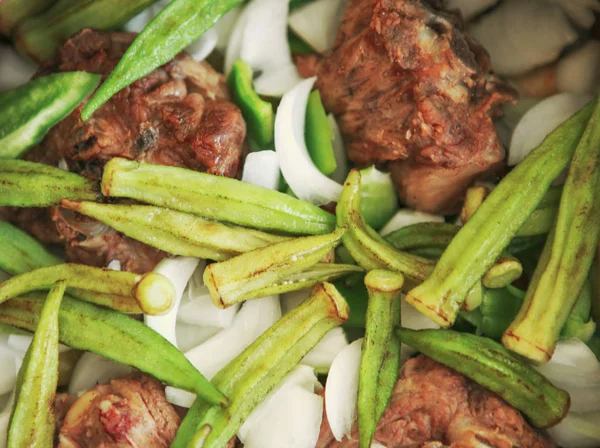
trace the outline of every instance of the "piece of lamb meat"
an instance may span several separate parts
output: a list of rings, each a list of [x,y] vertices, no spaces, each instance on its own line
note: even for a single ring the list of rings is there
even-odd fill
[[[176,166],[228,177],[237,177],[245,140],[246,126],[240,111],[229,99],[230,95],[224,78],[205,62],[197,62],[184,52],[168,63],[119,92],[104,105],[86,122],[81,121],[80,114],[83,104],[50,131],[40,144],[26,153],[25,159],[57,166],[62,159],[70,171],[78,173],[96,182],[100,180],[104,163],[114,157],[122,157],[151,163]],[[71,261],[100,266],[104,266],[113,259],[119,260],[123,269],[136,272],[146,272],[152,269],[166,254],[129,238],[90,219],[57,207],[46,209],[27,209],[4,211],[10,218],[42,241],[51,243],[62,242]],[[56,57],[43,65],[36,76],[65,71],[80,70],[100,74],[105,78],[112,70],[135,37],[133,33],[111,33],[88,30],[76,34],[61,47]]]
[[[420,355],[407,361],[401,369],[399,378],[389,404],[378,425],[374,441],[388,448],[411,448],[415,447],[440,448],[510,448],[514,447],[529,448],[549,448],[555,446],[531,428],[521,414],[498,396],[451,369],[423,355]],[[356,424],[353,429],[351,439],[346,438],[340,443],[334,439],[324,414],[317,448],[358,448],[358,436]]]
[[[345,11],[334,48],[321,58],[299,58],[298,68],[304,76],[318,75],[316,84],[327,110],[334,113],[342,131],[349,159],[361,167],[376,164],[391,171],[400,199],[410,207],[434,213],[452,213],[457,211],[466,188],[476,178],[502,167],[504,150],[491,120],[500,113],[502,104],[515,102],[517,93],[493,74],[488,53],[465,33],[460,15],[457,11],[445,11],[443,0],[350,0]]]

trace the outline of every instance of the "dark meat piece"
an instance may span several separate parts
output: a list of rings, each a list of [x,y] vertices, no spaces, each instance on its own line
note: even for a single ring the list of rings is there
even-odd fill
[[[501,104],[514,102],[517,93],[492,74],[488,53],[465,33],[459,13],[444,11],[442,0],[350,0],[345,12],[334,49],[318,61],[311,59],[298,63],[302,75],[318,75],[316,86],[320,91],[326,109],[336,115],[345,140],[349,159],[360,166],[375,164],[387,166],[391,172],[401,200],[411,207],[431,212],[447,213],[456,212],[465,189],[476,177],[502,166],[504,152],[491,119],[499,113]]]
[[[451,369],[425,356],[421,355],[406,362],[402,369],[388,408],[379,423],[374,440],[387,448],[410,448],[415,447],[440,448],[444,447],[459,448],[510,448],[514,447],[527,448],[547,448],[555,446],[534,431],[525,421],[521,414],[497,396]],[[353,430],[353,440],[345,439],[341,442],[335,441],[324,416],[317,448],[351,448],[358,447],[358,436],[356,426]]]
[[[237,177],[244,143],[246,128],[240,111],[230,100],[224,76],[216,72],[206,63],[198,63],[185,53],[181,53],[170,62],[119,92],[84,123],[80,118],[81,104],[76,110],[50,131],[42,143],[28,152],[25,159],[57,166],[60,160],[66,161],[69,171],[79,173],[94,181],[99,181],[103,165],[114,156],[159,164],[183,167],[222,176]],[[49,210],[42,209],[13,211],[11,218],[43,242],[64,242],[69,260],[102,266],[117,258],[124,269],[136,272],[150,271],[166,254],[143,244],[134,241],[85,217],[55,207]],[[56,58],[43,66],[37,76],[63,71],[82,70],[108,76],[136,35],[127,33],[108,33],[85,30],[70,39],[61,47]]]
[[[142,374],[139,378],[131,378],[112,380],[109,385],[99,385],[82,395],[70,408],[61,427],[59,438],[59,448],[116,448],[125,447],[154,448],[169,447],[174,438],[180,423],[180,418],[174,408],[166,401],[163,387],[155,380]]]

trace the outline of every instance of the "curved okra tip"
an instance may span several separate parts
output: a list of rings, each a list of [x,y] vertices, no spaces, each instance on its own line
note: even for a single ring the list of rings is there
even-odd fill
[[[547,241],[531,281],[521,310],[502,338],[503,345],[536,363],[546,363],[551,358],[562,328],[566,322],[587,279],[595,254],[599,238],[600,206],[600,118],[600,101],[596,101],[592,116],[574,153],[563,189],[557,219]]]
[[[65,200],[61,202],[61,206],[93,218],[134,239],[172,254],[221,261],[226,260],[234,256],[276,243],[289,240],[290,237],[271,234],[261,231],[213,221],[189,214],[154,206],[111,204],[103,204],[92,202],[78,202]]]
[[[175,299],[175,289],[170,280],[163,276],[153,272],[142,275],[126,272],[105,269],[76,264],[61,264],[42,268],[18,275],[0,283],[0,303],[31,291],[48,289],[59,280],[65,280],[70,291],[74,292],[77,298],[128,313],[160,314],[170,309]]]
[[[465,333],[460,333],[449,330],[413,330],[403,328],[395,330],[401,341],[437,361],[459,372],[500,396],[511,405],[525,414],[535,427],[545,428],[558,424],[567,413],[570,405],[570,398],[567,392],[554,386],[541,374],[530,365],[519,360],[500,344],[487,338]]]
[[[221,448],[234,436],[248,416],[282,380],[323,337],[330,330],[340,325],[348,319],[349,309],[344,299],[332,284],[322,283],[315,287],[309,299],[279,320],[252,344],[213,377],[212,383],[230,399],[230,405],[223,408],[208,405],[201,400],[196,400],[181,424],[172,446],[174,448],[187,448],[198,432],[202,433],[198,438],[204,441],[203,448]],[[206,435],[207,427],[213,428]]]
[[[213,220],[221,221],[262,230],[301,235],[325,234],[335,229],[335,216],[309,203],[280,192],[271,190],[234,179],[202,173],[182,168],[141,163],[113,157],[105,166],[101,185],[104,196],[123,197],[204,217]]]
[[[95,200],[97,196],[94,186],[84,177],[44,164],[20,160],[0,159],[0,176],[3,180],[0,184],[0,206],[31,207],[45,207],[59,204],[62,199],[87,200]]]
[[[396,377],[400,352],[394,349],[390,350],[394,328],[400,324],[400,295],[404,280],[402,275],[382,270],[372,270],[364,277],[369,296],[366,320],[366,329],[365,336],[362,346],[362,355],[360,369],[358,395],[358,416],[359,444],[360,448],[369,448],[377,425],[385,408],[382,404],[389,402],[395,381],[395,377],[391,388],[389,387],[391,371],[383,373],[384,364],[387,369],[396,367]],[[385,378],[385,395],[382,391],[380,381]],[[398,354],[397,360],[385,360],[389,357]]]
[[[55,429],[53,404],[58,382],[59,352],[59,310],[66,288],[66,284],[63,280],[53,285],[44,303],[32,341],[26,353],[18,375],[15,401],[11,417],[8,433],[8,448],[14,448],[38,446],[53,446]]]
[[[59,338],[62,343],[75,349],[93,352],[105,357],[136,368],[153,376],[166,384],[194,393],[211,403],[223,403],[227,401],[186,358],[184,354],[159,334],[142,323],[120,312],[100,307],[73,299],[67,296],[63,300],[59,314]],[[37,328],[45,297],[37,293],[31,293],[0,304],[0,323],[33,332]]]
[[[465,200],[463,206],[461,210],[460,217],[463,223],[466,223],[482,204],[488,195],[490,191],[486,186],[482,185],[476,185],[467,189],[465,195]]]
[[[337,246],[345,232],[343,228],[329,234],[298,238],[272,245],[243,254],[224,262],[210,264],[205,270],[203,277],[215,304],[220,307],[227,307],[238,302],[277,293],[309,287],[319,282],[323,274],[332,274],[336,277],[343,274],[360,270],[357,266],[345,265],[318,265],[319,261],[328,254],[330,250]]]
[[[62,260],[47,251],[45,247],[37,240],[22,230],[5,221],[0,220],[0,248],[0,269],[12,275],[18,275],[42,267],[60,264]]]

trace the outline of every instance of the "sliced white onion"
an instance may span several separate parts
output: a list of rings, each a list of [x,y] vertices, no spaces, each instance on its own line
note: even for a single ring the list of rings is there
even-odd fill
[[[332,364],[327,379],[325,390],[325,399],[326,413],[330,428],[336,440],[341,441],[344,436],[349,436],[351,431],[352,426],[356,418],[357,410],[358,386],[360,365],[362,353],[362,338],[351,343],[338,354]]]
[[[600,412],[584,413],[584,414],[569,412],[569,414],[556,426],[549,429],[549,433],[553,440],[560,446],[568,448],[597,448],[600,444]]]
[[[300,305],[309,298],[312,291],[312,287],[286,293],[281,296],[281,304],[282,314],[286,314],[294,309]]]
[[[437,329],[440,327],[435,322],[423,314],[403,299],[401,301],[401,324],[403,327],[415,330],[430,329]],[[402,342],[401,348],[400,365],[402,365],[418,351]]]
[[[311,448],[316,445],[320,429],[323,410],[323,399],[314,393],[316,380],[313,370],[306,366],[298,366],[287,376],[277,388],[268,395],[265,399],[249,416],[239,430],[238,436],[246,448]]]
[[[12,334],[8,335],[7,346],[13,350],[18,356],[23,357],[27,351],[33,339],[33,335],[22,335]],[[71,348],[63,344],[59,344],[59,352],[62,353],[71,350]]]
[[[105,384],[113,379],[123,377],[132,373],[135,370],[131,367],[103,357],[91,352],[85,352],[76,364],[72,374],[68,389],[69,393],[77,395],[89,390],[98,384]]]
[[[308,98],[316,78],[310,78],[303,81],[283,96],[282,100],[278,108],[275,123],[275,146],[279,157],[281,170],[286,181],[297,197],[317,205],[321,205],[338,200],[342,189],[340,184],[322,174],[313,163],[307,150],[304,136],[305,124],[305,117]]]
[[[15,395],[14,392],[10,394],[10,397],[0,412],[0,448],[6,448],[7,444],[8,434],[8,429]]]
[[[37,70],[37,65],[17,53],[17,51],[11,46],[0,43],[0,92],[13,89],[29,81]]]
[[[343,184],[349,172],[348,161],[343,139],[341,131],[333,114],[328,114],[328,120],[330,124],[332,133],[332,146],[336,163],[336,168],[330,177],[335,181],[341,184]]]
[[[110,270],[121,271],[121,264],[120,260],[116,259],[112,259],[108,264],[106,268]],[[60,159],[63,160],[65,159]]]
[[[383,227],[380,231],[381,236],[387,235],[399,229],[413,224],[429,222],[444,222],[444,217],[440,215],[436,215],[409,209],[400,209]]]
[[[588,28],[594,24],[595,18],[594,11],[600,11],[600,5],[597,0],[547,0],[551,2],[558,4],[563,10],[567,16],[581,27]]]
[[[600,86],[600,41],[596,40],[591,40],[580,48],[567,55],[559,60],[556,73],[556,81],[558,90],[562,92],[568,92],[578,94],[593,94],[597,92]]]
[[[191,257],[177,257],[175,258],[165,258],[155,267],[154,271],[168,278],[173,283],[176,293],[175,301],[170,310],[166,313],[156,316],[144,315],[144,320],[145,324],[160,334],[177,347],[176,334],[176,328],[177,314],[183,293],[190,278],[199,264],[200,259]]]
[[[176,328],[176,332],[178,347],[181,351],[187,351],[203,343],[220,331],[223,327],[207,326],[200,326],[184,323],[178,320]]]
[[[247,182],[273,190],[279,189],[280,177],[279,158],[277,152],[270,150],[249,153],[244,163],[242,181]]]
[[[233,65],[236,61],[240,59],[242,45],[249,16],[249,8],[245,7],[240,9],[232,29],[231,29],[227,43],[224,62],[224,72],[226,76],[229,76]]]
[[[334,359],[344,348],[348,346],[348,342],[344,331],[341,327],[337,327],[328,332],[310,352],[305,356],[301,362],[306,365],[310,366],[320,373],[324,373],[328,372]]]
[[[238,6],[232,9],[227,13],[215,24],[214,28],[217,34],[217,43],[216,47],[223,53],[227,47],[235,26],[238,19],[241,13],[242,8]]]
[[[332,48],[335,42],[338,28],[347,0],[317,0],[293,11],[289,16],[288,22],[291,29],[308,44],[319,53],[323,53]],[[319,23],[319,27],[314,25]]]
[[[584,106],[591,98],[588,96],[577,95],[568,93],[561,93],[548,98],[535,105],[524,115],[516,127],[512,137],[509,151],[508,166],[514,166],[520,162],[534,149],[541,143],[550,132]]]
[[[186,356],[197,369],[209,380],[220,370],[244,350],[281,317],[281,310],[278,296],[271,296],[260,299],[245,302],[236,316],[232,325],[222,330],[202,344],[186,352]],[[166,392],[167,398],[170,402],[183,407],[189,407],[193,403],[194,395],[176,388],[167,387]]]
[[[8,347],[8,339],[9,335],[4,334],[0,334],[0,395],[4,395],[12,391],[16,383],[17,369],[15,355],[12,348]]]
[[[494,5],[499,1],[497,0],[449,0],[447,5],[449,9],[460,9],[461,12],[465,20],[469,20],[481,12],[482,12]]]

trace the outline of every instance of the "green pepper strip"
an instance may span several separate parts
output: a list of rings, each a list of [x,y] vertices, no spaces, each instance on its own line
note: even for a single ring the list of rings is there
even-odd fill
[[[587,279],[596,250],[600,233],[600,102],[597,100],[594,112],[575,151],[563,190],[558,216],[553,229],[548,238],[528,289],[522,308],[502,339],[505,346],[537,363],[543,363],[550,360],[561,331]]]
[[[404,280],[401,275],[382,270],[374,270],[369,272],[365,278],[365,282],[369,295],[366,323],[366,331],[362,346],[358,394],[358,414],[359,448],[369,448],[377,425],[392,394],[397,378],[400,352],[397,347],[391,348],[392,343],[399,341],[393,338],[395,327],[400,324],[400,302],[399,297]],[[383,372],[384,364],[389,371]],[[394,354],[397,358],[392,357],[390,351]]]
[[[61,342],[75,349],[94,352],[105,357],[141,370],[170,385],[195,393],[211,403],[225,403],[226,399],[202,376],[179,350],[159,334],[140,322],[122,313],[65,297],[59,313],[59,336]],[[31,293],[26,296],[21,296],[0,305],[0,323],[13,326],[30,331],[36,331],[45,297],[35,293]]]
[[[433,273],[426,281],[409,292],[406,300],[441,326],[446,327],[452,325],[469,289],[478,281],[493,264],[540,202],[551,183],[569,163],[595,104],[590,104],[560,126],[547,137],[529,156],[507,175],[490,194],[477,211],[461,229],[452,241],[438,262]]]
[[[567,392],[554,386],[531,366],[520,361],[500,344],[487,338],[465,333],[460,333],[449,330],[420,330],[398,329],[397,333],[401,341],[435,360],[448,366],[497,394],[511,405],[525,414],[534,426],[543,428],[555,425],[568,413],[570,398]]]
[[[208,288],[215,304],[220,307],[227,307],[242,301],[305,288],[325,280],[336,278],[349,273],[361,271],[359,267],[351,265],[339,265],[320,262],[340,241],[346,229],[339,229],[330,234],[299,238],[266,247],[240,255],[227,261],[209,265],[204,272],[204,283]]]
[[[75,264],[62,264],[41,268],[18,275],[0,283],[0,303],[31,291],[48,289],[59,280],[66,280],[69,292],[82,300],[101,305],[126,313],[134,313],[159,314],[169,309],[175,299],[175,290],[173,284],[166,277],[153,272],[142,275]]]
[[[230,405],[224,408],[210,406],[201,400],[196,400],[181,424],[172,447],[179,448],[194,446],[206,448],[222,448],[232,438],[249,415],[281,381],[322,338],[331,329],[341,325],[348,317],[349,310],[345,301],[332,284],[324,283],[316,286],[308,300],[279,320],[243,352],[220,371],[212,380],[213,385],[230,398]],[[190,442],[199,430],[204,434],[197,439],[203,440],[203,444],[193,445]]]
[[[291,234],[322,234],[330,232],[335,228],[335,216],[307,202],[294,198],[282,193],[233,179],[202,173],[180,168],[140,163],[114,157],[105,167],[102,183],[102,191],[105,196],[124,197],[201,216],[206,218],[263,230],[281,232]]]
[[[52,57],[58,49],[69,37],[83,29],[88,28],[104,30],[114,30],[157,0],[58,0],[52,7],[41,14],[27,19],[15,28],[13,38],[18,49],[36,61],[45,61]]]
[[[4,221],[0,221],[0,254],[0,269],[12,275],[17,275],[42,267],[60,264],[61,260],[57,257],[49,253],[41,243],[20,229]]]
[[[33,207],[44,207],[56,205],[63,199],[88,200],[95,200],[97,195],[92,184],[86,179],[76,174],[43,164],[18,160],[0,160],[0,206]]]
[[[232,92],[233,99],[236,105],[240,108],[248,126],[248,132],[250,136],[258,145],[262,149],[266,149],[273,146],[274,132],[274,118],[273,105],[267,101],[263,101],[253,88],[253,72],[251,67],[243,60],[238,60],[233,65],[229,76],[227,82]]]
[[[274,235],[260,231],[208,220],[200,217],[168,209],[153,206],[102,204],[87,202],[61,201],[61,206],[93,218],[134,239],[175,255],[203,258],[219,261],[226,260],[234,256],[276,243],[289,240],[290,237]]]
[[[169,61],[193,41],[199,37],[210,28],[226,13],[235,6],[241,4],[243,0],[174,0],[165,7],[141,32],[127,50],[116,67],[82,111],[81,117],[85,122],[93,113],[116,93]]]
[[[52,5],[53,0],[30,0],[25,2],[21,0],[3,0],[0,4],[0,34],[4,34],[6,36],[10,36],[12,30],[17,24],[25,19],[42,11]]]
[[[310,93],[306,110],[306,115],[305,136],[307,149],[312,160],[315,165],[321,172],[327,176],[331,175],[337,168],[332,142],[332,129],[323,105],[319,91],[316,90]]]
[[[8,432],[8,448],[15,448],[39,446],[49,447],[53,446],[55,428],[53,403],[58,381],[59,349],[59,310],[66,288],[66,284],[63,280],[52,286],[39,317],[39,322],[34,334],[33,339],[26,353],[17,378],[16,396]]]

